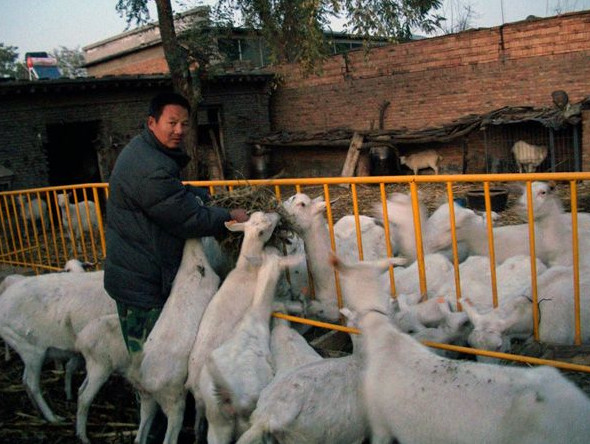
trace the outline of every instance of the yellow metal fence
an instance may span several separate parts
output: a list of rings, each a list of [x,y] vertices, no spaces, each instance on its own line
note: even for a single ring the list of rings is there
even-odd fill
[[[528,201],[529,244],[531,256],[531,296],[533,304],[534,337],[538,339],[539,316],[537,294],[537,278],[535,256],[535,233],[533,221],[531,183],[536,180],[563,182],[569,187],[569,205],[572,217],[573,275],[575,308],[575,345],[581,345],[581,328],[590,328],[580,324],[580,279],[578,234],[578,192],[585,182],[590,180],[590,173],[532,173],[516,174],[397,176],[341,178],[306,178],[239,181],[190,181],[192,185],[208,187],[212,194],[245,186],[270,188],[280,201],[299,191],[314,197],[322,194],[327,204],[327,220],[330,231],[332,249],[337,253],[333,227],[335,221],[345,213],[355,216],[358,253],[359,260],[363,260],[363,241],[360,228],[360,215],[365,214],[370,205],[380,204],[387,219],[386,197],[392,190],[410,193],[412,201],[421,294],[426,296],[427,290],[422,233],[419,207],[420,193],[429,192],[434,184],[443,190],[444,199],[453,207],[454,200],[465,189],[461,186],[469,185],[483,190],[485,200],[493,305],[498,307],[494,239],[490,188],[494,184],[523,183]],[[0,264],[32,268],[36,273],[61,270],[67,260],[74,257],[86,261],[95,262],[98,270],[106,254],[104,231],[105,204],[108,197],[108,184],[86,184],[4,192],[0,193]],[[563,369],[590,372],[590,366],[441,344],[426,343],[433,347],[535,364],[547,364]],[[456,300],[462,299],[454,212],[449,215],[453,241]],[[356,333],[356,329],[275,313],[277,317],[327,328]],[[383,256],[392,256],[388,224],[384,224],[385,234]],[[394,270],[390,267],[391,296],[396,296]],[[337,297],[341,306],[341,296],[337,273],[335,273]],[[372,189],[371,197],[359,196],[359,190]],[[339,203],[337,212],[332,203],[335,197]]]

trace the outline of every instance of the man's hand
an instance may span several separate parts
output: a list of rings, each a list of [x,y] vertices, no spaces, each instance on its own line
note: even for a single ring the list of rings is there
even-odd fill
[[[238,222],[246,222],[249,218],[249,217],[245,209],[239,208],[235,209],[230,210],[230,215],[232,219]]]

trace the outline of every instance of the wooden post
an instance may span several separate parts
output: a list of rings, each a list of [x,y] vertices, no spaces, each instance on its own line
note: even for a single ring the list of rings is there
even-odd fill
[[[349,147],[346,159],[342,170],[341,177],[350,177],[354,175],[354,172],[360,155],[360,151],[363,143],[363,136],[355,132],[352,137]]]
[[[211,177],[211,179],[218,179],[223,180],[225,179],[224,174],[224,160],[219,146],[217,140],[215,132],[210,128],[209,133],[212,143],[212,148],[218,172],[219,177]]]

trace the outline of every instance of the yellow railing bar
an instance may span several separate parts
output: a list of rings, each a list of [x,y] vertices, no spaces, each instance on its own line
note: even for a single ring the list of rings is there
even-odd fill
[[[390,229],[387,201],[387,198],[385,189],[385,185],[382,181],[379,185],[380,189],[381,201],[383,213],[383,223],[384,227],[387,257],[391,258],[393,255],[391,244]],[[394,269],[393,265],[390,265],[388,270],[389,274],[391,294],[393,298],[396,296],[396,289],[394,275]]]
[[[355,220],[356,233],[358,250],[358,256],[360,261],[364,261],[364,255],[362,243],[362,233],[360,225],[359,211],[358,204],[358,196],[357,191],[356,184],[352,184],[351,186],[353,209],[353,213]]]
[[[538,365],[548,365],[566,370],[585,372],[590,374],[590,366],[569,363],[561,361],[543,359],[519,355],[476,349],[468,347],[439,343],[428,341],[422,341],[423,344],[429,347],[452,351],[474,355],[484,356]],[[276,318],[307,325],[339,331],[351,334],[363,334],[358,328],[349,327],[341,325],[328,323],[289,315],[273,311],[272,316]]]
[[[454,202],[452,186],[452,182],[448,181],[447,184],[447,193],[449,209],[450,209],[449,214],[452,241],[453,259],[454,274],[456,294],[456,302],[458,310],[462,311],[460,300],[462,299],[462,292],[460,280],[459,261],[459,256],[456,233],[456,224],[454,206]]]
[[[498,307],[497,283],[496,276],[496,271],[495,252],[493,230],[493,225],[491,215],[491,202],[489,186],[489,181],[484,181],[484,193],[486,212],[487,230],[488,236],[490,269],[491,275],[492,299],[494,308]]]
[[[580,312],[581,308],[580,299],[580,291],[579,284],[580,280],[579,265],[579,249],[577,207],[577,192],[576,181],[572,180],[570,183],[570,197],[572,224],[573,266],[574,288],[574,322],[575,332],[574,341],[575,345],[581,345],[581,325]]]
[[[535,340],[539,341],[539,310],[537,289],[536,256],[536,247],[535,240],[534,219],[532,188],[532,184],[529,180],[526,184],[528,218],[529,238],[529,246],[531,258],[531,276],[532,298],[533,326],[533,335]]]
[[[281,186],[295,186],[296,192],[301,192],[302,186],[323,186],[332,246],[335,251],[332,209],[330,203],[330,185],[339,184],[351,185],[353,209],[359,248],[359,257],[363,257],[356,184],[379,184],[384,216],[387,253],[390,258],[393,253],[391,248],[386,199],[385,184],[409,183],[414,216],[421,290],[425,295],[426,289],[423,249],[418,202],[417,183],[446,183],[449,205],[453,205],[452,183],[471,182],[483,182],[485,195],[488,230],[492,229],[489,183],[493,181],[516,182],[526,181],[527,189],[529,238],[531,255],[531,274],[533,305],[534,337],[538,340],[538,322],[539,318],[536,273],[533,214],[531,181],[540,180],[569,181],[571,190],[570,195],[572,218],[572,237],[574,268],[575,326],[575,342],[578,346],[581,342],[579,254],[577,211],[577,182],[590,179],[590,173],[521,173],[509,174],[414,176],[351,177],[274,179],[223,181],[191,181],[198,186],[207,186],[212,191],[216,185],[231,188],[239,186],[274,186],[277,199],[281,199]],[[86,215],[90,221],[86,187],[91,187],[98,214],[100,237],[103,257],[106,253],[103,223],[98,188],[103,188],[105,197],[109,195],[108,184],[79,184],[81,185],[9,191],[1,193],[0,210],[1,227],[4,238],[0,244],[0,256],[4,263],[50,270],[58,270],[62,267],[35,263],[33,251],[37,251],[38,261],[42,262],[37,228],[33,226],[32,237],[25,222],[22,231],[19,222],[24,216],[23,201],[19,201],[22,215],[18,215],[16,199],[19,195],[26,196],[30,214],[32,209],[31,195],[35,192],[39,199],[41,191],[45,193],[48,203],[52,192],[54,205],[58,210],[57,227],[53,218],[53,211],[49,211],[49,222],[51,226],[55,256],[59,255],[56,233],[61,235],[63,251],[67,254],[63,232],[61,208],[57,204],[57,194],[78,189],[83,189]],[[541,360],[514,355],[483,351],[443,344],[425,343],[430,346],[457,351],[525,362],[547,364],[571,370],[590,371],[590,367],[570,365],[556,361]],[[450,216],[455,264],[455,280],[459,298],[461,294],[454,212],[450,211]],[[346,327],[293,317],[288,319],[312,325],[345,331],[350,331]],[[496,286],[493,233],[488,235],[490,242],[490,260],[492,268],[492,288]],[[342,307],[342,298],[338,276],[335,271],[338,305]],[[41,221],[45,246],[50,254],[46,234],[47,228],[42,214]],[[395,295],[394,267],[390,267],[391,295]],[[89,234],[95,258],[97,257],[93,234]],[[76,207],[76,216],[80,222],[80,209]],[[35,244],[25,247],[25,239],[31,244],[33,237]],[[73,217],[66,206],[69,220]],[[73,199],[78,203],[77,194]]]
[[[419,275],[420,291],[423,301],[427,299],[427,287],[424,260],[423,241],[420,214],[420,205],[416,182],[412,181],[410,184],[410,192],[412,203],[416,248]]]

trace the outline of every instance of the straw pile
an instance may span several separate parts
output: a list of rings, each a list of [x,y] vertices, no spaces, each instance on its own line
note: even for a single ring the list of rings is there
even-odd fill
[[[292,227],[279,204],[274,193],[269,188],[248,186],[235,189],[228,192],[217,193],[212,196],[209,204],[227,209],[244,208],[250,215],[256,211],[269,212],[275,212],[282,216],[270,239],[268,244],[276,247],[281,250],[284,243],[288,241],[289,234],[293,232]],[[235,260],[238,257],[243,237],[243,233],[227,231],[223,236],[217,239],[225,253]]]

